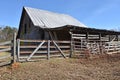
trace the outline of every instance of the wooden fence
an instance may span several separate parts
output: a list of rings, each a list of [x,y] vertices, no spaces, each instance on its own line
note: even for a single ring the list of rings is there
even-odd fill
[[[32,61],[40,59],[47,59],[59,57],[63,57],[65,58],[71,56],[71,52],[73,55],[74,50],[78,51],[79,56],[81,52],[83,49],[83,51],[87,49],[91,50],[91,53],[100,54],[104,52],[105,53],[111,54],[112,53],[116,53],[120,52],[120,41],[116,41],[106,42],[105,41],[101,43],[98,42],[100,41],[87,42],[87,40],[83,38],[75,37],[75,35],[71,38],[75,40],[67,41],[61,41],[45,40],[20,40],[19,38],[17,41],[15,35],[13,39],[13,40],[0,43],[0,65],[5,65],[5,63],[11,63],[13,60],[13,62],[20,61]],[[4,51],[7,55],[1,56],[1,55]],[[92,36],[93,39],[93,35],[89,35]],[[84,36],[83,34],[82,36]],[[89,45],[89,49],[88,47]]]
[[[38,59],[36,58],[42,59],[40,58],[49,59],[52,57],[59,57],[63,56],[65,59],[68,55],[69,57],[70,49],[70,41],[59,41],[43,40],[44,41],[40,40],[22,40],[18,39],[17,42],[17,57],[18,61],[33,61],[34,58]]]
[[[78,55],[82,54],[80,55],[86,55],[82,53],[86,53],[87,50],[89,52],[87,53],[94,54],[102,54],[106,53],[109,54],[116,53],[120,52],[120,41],[114,41],[116,37],[113,38],[112,41],[109,41],[109,37],[101,37],[101,35],[97,35],[89,34],[90,35],[82,34],[75,34],[71,33],[71,54],[70,55],[74,54]]]
[[[1,42],[0,45],[0,66],[3,66],[11,63],[12,59],[11,57],[12,53],[11,55],[12,51],[12,41],[8,41],[4,42]]]
[[[120,41],[114,41],[110,42],[106,42],[105,47],[106,53],[111,54],[116,53],[120,53]]]

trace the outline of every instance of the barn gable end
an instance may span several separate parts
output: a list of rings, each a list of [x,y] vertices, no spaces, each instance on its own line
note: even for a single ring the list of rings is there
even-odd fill
[[[56,29],[57,27],[57,29],[62,27],[63,28],[67,27],[67,25],[70,25],[82,27],[86,27],[86,26],[77,20],[72,17],[68,15],[56,13],[51,12],[43,10],[36,9],[27,7],[24,7],[23,9],[21,18],[19,28],[18,34],[17,38],[24,39],[50,39],[50,37],[48,31],[48,30],[51,31],[51,32],[55,39],[70,39],[69,31],[67,30],[62,29],[55,31],[51,30],[53,29]],[[66,34],[63,36],[66,36],[61,38],[59,37],[61,33],[62,33]],[[66,37],[68,36],[69,38]]]

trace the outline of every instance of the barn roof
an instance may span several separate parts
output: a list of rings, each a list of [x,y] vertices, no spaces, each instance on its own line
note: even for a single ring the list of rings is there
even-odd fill
[[[24,8],[32,21],[35,26],[38,26],[42,28],[56,28],[68,25],[70,25],[82,27],[86,27],[86,26],[74,18],[70,16],[65,14],[61,14],[48,11],[37,9],[28,7],[24,7]]]

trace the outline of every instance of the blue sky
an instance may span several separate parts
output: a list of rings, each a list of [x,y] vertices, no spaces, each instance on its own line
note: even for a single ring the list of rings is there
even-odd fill
[[[41,9],[55,12],[60,13],[68,14],[79,20],[81,22],[89,27],[103,29],[120,29],[120,0],[1,0],[0,5],[0,25],[6,25],[18,28],[21,15],[23,6],[26,6]]]

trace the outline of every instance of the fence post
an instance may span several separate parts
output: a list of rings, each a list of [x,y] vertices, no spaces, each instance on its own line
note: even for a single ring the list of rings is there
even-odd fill
[[[69,57],[71,58],[73,54],[73,36],[71,32],[71,37],[70,48],[70,53]]]
[[[20,61],[20,39],[17,39],[17,61]]]
[[[14,33],[13,40],[13,63],[17,62],[16,61],[16,33]]]
[[[47,58],[49,61],[50,57],[50,40],[48,40],[47,49]]]

